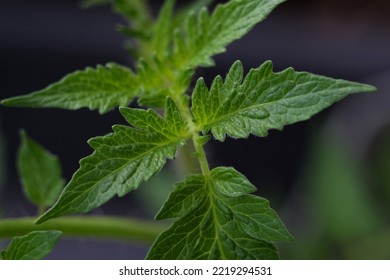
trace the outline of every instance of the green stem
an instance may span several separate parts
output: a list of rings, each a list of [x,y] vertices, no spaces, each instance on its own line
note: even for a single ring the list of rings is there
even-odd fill
[[[130,241],[143,242],[149,244],[153,242],[159,233],[166,229],[164,225],[133,219],[117,217],[87,216],[76,216],[72,217],[66,217],[54,219],[38,225],[34,224],[35,218],[30,217],[24,218],[4,219],[0,219],[0,238],[13,238],[14,236],[27,234],[29,232],[43,230],[58,230],[63,232],[64,236],[75,237],[104,238],[102,239],[116,239],[126,241]]]
[[[210,170],[207,159],[204,149],[203,144],[201,141],[200,135],[197,133],[193,135],[193,142],[195,147],[196,155],[198,159],[202,172],[202,174],[206,176],[207,175],[210,173]]]
[[[183,117],[187,124],[189,131],[192,136],[192,139],[195,151],[195,155],[197,158],[203,175],[208,175],[210,172],[210,170],[205,152],[203,146],[204,144],[201,138],[201,136],[194,123],[192,114],[188,105],[188,103],[182,95],[172,94],[171,96],[175,102],[179,109]]]

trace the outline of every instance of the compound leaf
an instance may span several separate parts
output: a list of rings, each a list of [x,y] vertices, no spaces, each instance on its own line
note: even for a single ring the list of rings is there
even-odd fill
[[[10,98],[2,101],[2,104],[8,106],[35,107],[53,107],[67,109],[78,109],[84,107],[91,109],[99,109],[99,113],[104,113],[117,106],[121,105],[126,106],[137,95],[138,82],[136,77],[131,70],[123,66],[114,63],[110,63],[105,66],[98,65],[95,69],[89,67],[82,71],[77,71],[66,76],[61,80],[51,85],[44,89],[27,95]]]
[[[120,112],[131,126],[117,125],[113,126],[113,133],[105,136],[92,138],[88,142],[94,150],[93,154],[80,161],[80,167],[64,190],[56,204],[38,219],[37,223],[62,215],[87,212],[103,204],[116,195],[120,197],[137,188],[142,182],[147,180],[158,172],[164,165],[167,158],[172,159],[178,147],[184,144],[187,132],[186,124],[182,120],[180,112],[172,100],[168,98],[166,107],[165,120],[153,110],[134,109],[121,107]]]
[[[59,196],[61,191],[65,184],[64,180],[61,176],[61,166],[57,157],[45,149],[39,144],[33,140],[23,131],[20,132],[22,141],[18,154],[18,168],[22,183],[24,194],[30,201],[41,209],[53,205]]]
[[[276,129],[280,130],[286,125],[309,119],[313,115],[350,94],[360,92],[368,92],[376,90],[373,86],[342,80],[338,80],[305,72],[297,72],[291,68],[278,73],[272,72],[272,62],[268,61],[256,69],[252,69],[244,79],[242,64],[238,61],[231,68],[225,80],[218,76],[214,81],[209,91],[203,79],[199,79],[194,90],[192,101],[192,109],[197,127],[205,132],[210,131],[217,140],[224,141],[226,135],[236,138],[246,138],[250,134],[265,137],[270,129]]]
[[[1,251],[1,258],[4,260],[38,260],[43,258],[48,255],[56,244],[62,234],[60,231],[51,231],[35,231],[23,236],[14,237],[6,250]]]
[[[276,241],[292,240],[291,236],[277,215],[269,206],[268,201],[260,197],[248,194],[255,190],[254,186],[241,174],[232,168],[219,167],[212,170],[208,176],[194,175],[187,178],[184,182],[177,184],[174,190],[158,214],[156,219],[179,218],[168,230],[159,235],[149,253],[147,259],[274,259],[278,257],[276,249],[271,242]]]

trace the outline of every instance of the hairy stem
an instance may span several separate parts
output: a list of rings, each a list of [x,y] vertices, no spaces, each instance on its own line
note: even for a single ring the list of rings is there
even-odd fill
[[[203,175],[208,175],[210,172],[210,170],[207,159],[204,149],[203,144],[201,140],[200,135],[197,133],[193,135],[193,142],[195,147],[196,155],[198,159],[202,172]]]
[[[204,144],[199,133],[196,129],[193,119],[193,117],[187,102],[185,100],[184,96],[180,95],[175,95],[171,95],[171,96],[175,102],[179,109],[185,121],[192,136],[192,141],[194,146],[195,152],[194,154],[198,160],[199,165],[203,175],[208,175],[210,171],[206,155],[203,146]]]
[[[85,216],[76,216],[74,217],[69,217],[57,218],[38,225],[34,224],[35,218],[31,217],[24,218],[4,219],[0,219],[0,238],[11,238],[18,235],[24,235],[31,231],[50,230],[58,230],[63,232],[64,236],[73,237],[84,237],[104,239],[117,239],[115,240],[142,242],[150,245],[155,239],[159,233],[166,229],[164,225],[153,222],[149,222],[133,219],[117,217]]]

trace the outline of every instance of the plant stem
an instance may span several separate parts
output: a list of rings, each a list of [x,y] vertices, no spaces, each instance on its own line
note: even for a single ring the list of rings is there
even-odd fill
[[[202,172],[202,174],[206,176],[207,175],[210,173],[210,170],[207,159],[204,149],[203,144],[201,141],[200,137],[201,136],[197,133],[193,135],[193,142],[195,147],[196,155],[198,159]]]
[[[189,131],[192,136],[192,139],[195,150],[195,155],[198,160],[201,170],[203,175],[208,175],[210,172],[210,170],[207,159],[204,149],[203,145],[204,145],[203,141],[202,141],[200,133],[197,131],[194,123],[192,114],[188,105],[183,96],[179,95],[170,95],[173,99],[178,107],[183,117],[187,124]]]
[[[0,238],[11,238],[18,235],[22,235],[32,231],[47,230],[58,230],[63,232],[64,236],[73,237],[83,237],[109,239],[115,239],[125,241],[143,242],[149,244],[153,242],[159,233],[166,229],[165,225],[150,222],[133,219],[118,217],[86,216],[76,216],[70,217],[57,218],[38,225],[34,224],[35,218],[30,217],[24,218],[4,219],[0,219]]]

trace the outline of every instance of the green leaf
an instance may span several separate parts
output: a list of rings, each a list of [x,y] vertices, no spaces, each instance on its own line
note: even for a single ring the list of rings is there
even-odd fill
[[[212,170],[208,176],[198,175],[190,176],[183,182],[178,184],[157,216],[157,219],[178,218],[168,230],[159,235],[147,256],[148,259],[274,259],[278,257],[276,248],[269,242],[291,240],[292,238],[276,214],[269,206],[268,201],[260,197],[248,194],[255,190],[254,186],[241,174],[232,168],[220,167]]]
[[[43,258],[49,254],[52,250],[56,244],[60,237],[62,233],[60,231],[56,231],[35,231],[23,236],[20,236],[13,238],[7,249],[1,252],[1,256],[3,260],[38,260]]]
[[[274,8],[286,0],[233,0],[223,4],[219,4],[210,16],[206,8],[201,9],[199,13],[190,15],[183,29],[176,32],[175,39],[175,47],[174,56],[175,64],[183,69],[194,68],[198,66],[212,66],[213,62],[210,57],[217,54],[225,51],[225,47],[232,42],[240,38],[251,30],[254,26],[265,18]]]
[[[34,92],[28,95],[10,98],[2,101],[2,104],[8,106],[35,107],[53,107],[67,109],[78,109],[84,107],[91,109],[99,109],[99,113],[104,113],[117,106],[122,105],[128,105],[135,96],[138,83],[135,75],[127,68],[113,63],[109,63],[104,67],[100,65],[95,69],[89,67],[82,71],[77,71],[66,76],[60,81],[53,84],[42,90]]]
[[[85,107],[91,109],[99,109],[99,113],[104,113],[117,106],[126,106],[136,97],[141,97],[140,104],[162,107],[167,96],[177,100],[173,95],[183,95],[188,88],[195,67],[213,65],[212,56],[225,51],[225,47],[251,30],[253,26],[262,20],[279,4],[285,0],[233,0],[218,6],[210,16],[206,8],[201,9],[196,5],[181,27],[173,31],[177,20],[172,13],[174,1],[170,0],[165,3],[157,20],[153,25],[143,0],[117,0],[112,2],[115,10],[131,20],[130,25],[124,29],[133,34],[137,34],[142,43],[145,59],[140,61],[137,76],[128,68],[111,63],[104,67],[99,65],[96,69],[88,68],[83,71],[77,71],[68,75],[60,81],[44,89],[27,95],[10,98],[2,101],[3,105],[10,106],[33,107],[53,107],[73,110]],[[90,4],[97,2],[86,2]]]
[[[285,0],[234,0],[224,4],[218,5],[210,16],[205,7],[199,9],[198,5],[194,5],[194,10],[187,11],[186,20],[173,31],[169,29],[167,22],[163,23],[161,32],[156,34],[158,42],[162,42],[160,46],[155,44],[153,51],[159,54],[157,58],[141,61],[138,73],[144,90],[141,101],[142,105],[159,106],[167,95],[173,97],[173,94],[184,94],[187,89],[195,68],[199,66],[212,66],[214,63],[211,56],[224,52],[226,46],[235,40],[240,38],[250,31],[257,23],[261,21],[279,4]],[[168,12],[163,12],[158,22],[163,19],[167,19]],[[173,27],[178,24],[174,17]],[[163,47],[167,48],[165,57]]]
[[[154,30],[152,39],[151,44],[152,49],[156,52],[157,57],[162,57],[167,55],[168,48],[171,42],[171,37],[169,33],[172,32],[172,21],[173,11],[175,0],[166,0],[161,8],[159,16],[154,26]]]
[[[167,158],[172,159],[178,147],[184,144],[188,132],[185,124],[178,109],[172,100],[167,98],[165,119],[152,110],[135,109],[121,107],[120,112],[131,126],[115,125],[111,134],[90,139],[88,143],[95,150],[93,154],[81,160],[80,167],[64,190],[56,204],[38,219],[37,223],[62,215],[86,212],[100,206],[116,195],[120,197],[137,188],[142,182],[147,180],[158,172],[164,165]]]
[[[143,91],[138,102],[141,106],[163,107],[166,97],[169,96],[176,100],[179,99],[185,100],[188,105],[188,96],[184,94],[190,85],[194,72],[192,69],[185,71],[174,72],[168,67],[160,62],[156,62],[158,66],[149,64],[141,60],[141,63],[138,68],[139,78],[141,82]]]
[[[18,168],[25,196],[34,204],[38,206],[41,209],[53,205],[59,196],[61,191],[65,184],[64,180],[61,176],[61,166],[57,156],[52,154],[28,136],[23,129],[20,133],[22,142],[18,152]]]
[[[290,68],[278,73],[272,72],[272,62],[268,61],[256,69],[251,69],[248,75],[243,79],[243,69],[241,64],[238,60],[231,68],[224,82],[220,76],[215,79],[209,91],[203,79],[199,79],[194,90],[192,101],[192,110],[198,129],[206,132],[210,130],[215,138],[220,141],[224,141],[226,135],[236,138],[246,138],[251,134],[265,137],[270,129],[280,130],[286,125],[309,119],[313,115],[350,94],[360,92],[368,92],[376,90],[373,86],[315,75],[305,72],[297,72]]]

